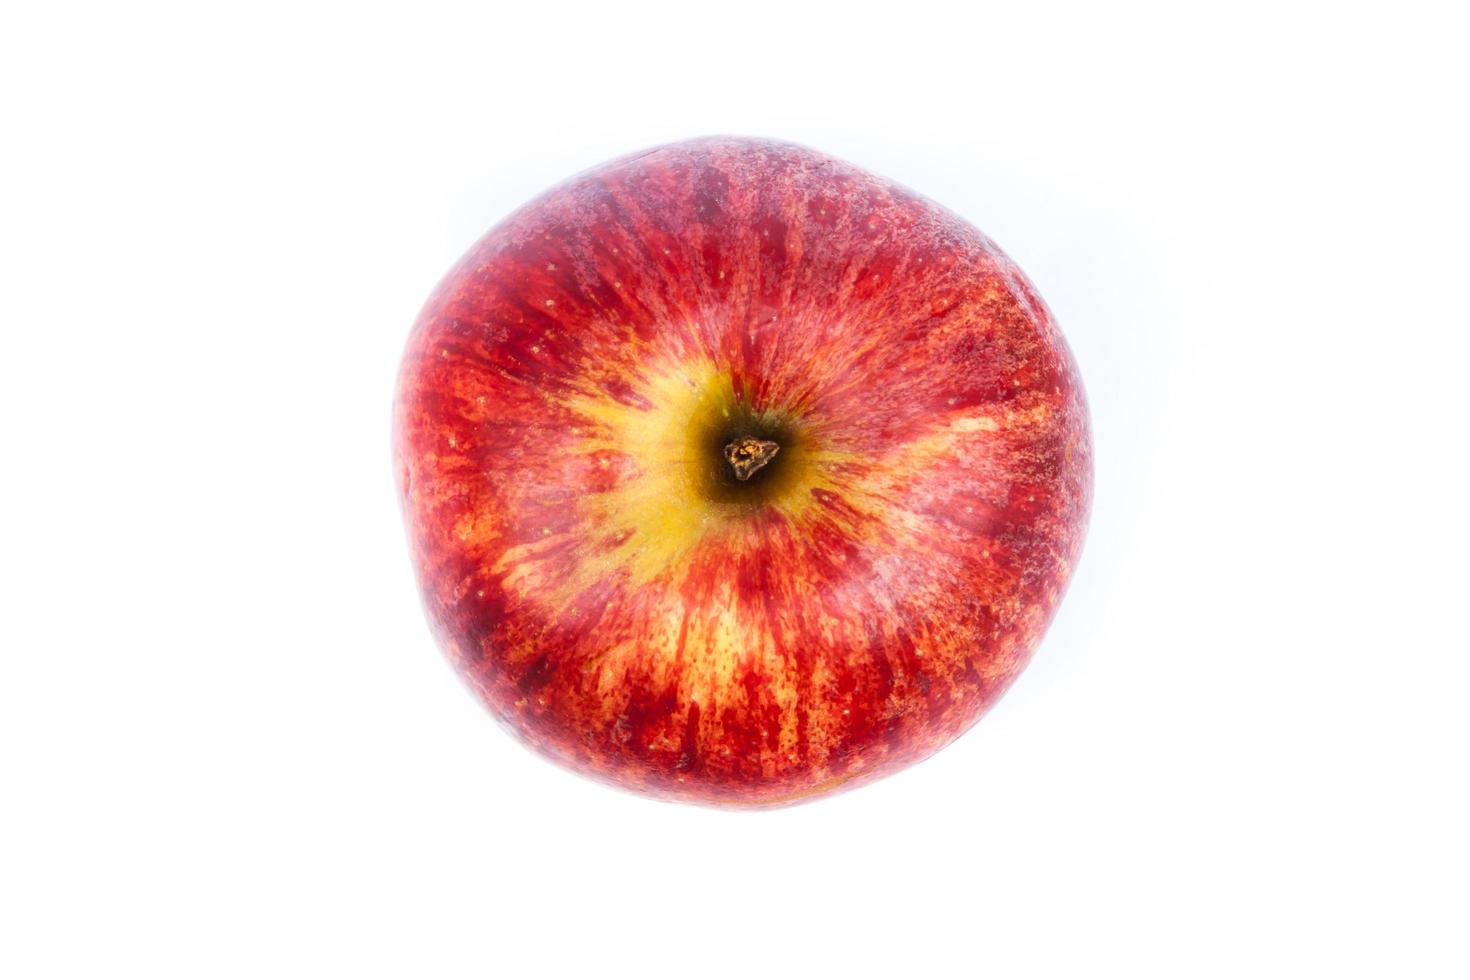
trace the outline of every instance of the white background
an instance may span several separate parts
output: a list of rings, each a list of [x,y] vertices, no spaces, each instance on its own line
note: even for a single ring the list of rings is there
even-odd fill
[[[11,5],[0,23],[0,431],[3,435],[0,656],[0,972],[9,977],[1465,976],[1467,956],[1466,370],[1467,186],[1465,33],[1449,5],[833,5],[739,3],[702,5],[279,5]],[[412,581],[387,459],[391,384],[409,324],[439,276],[486,228],[555,181],[611,156],[708,132],[801,141],[909,185],[979,224],[1026,269],[1061,320],[1083,370],[1095,417],[1098,469],[1093,533],[1070,596],[1031,669],[985,722],[933,760],[869,788],[793,810],[747,815],[652,803],[580,780],[529,755],[496,727],[432,647]]]

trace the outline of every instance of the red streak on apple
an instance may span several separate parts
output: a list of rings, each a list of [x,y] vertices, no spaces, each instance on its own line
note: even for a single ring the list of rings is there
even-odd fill
[[[489,232],[439,284],[416,324],[401,367],[394,446],[410,540],[430,621],[453,662],[494,714],[532,747],[576,771],[659,798],[732,806],[784,805],[875,779],[930,755],[971,726],[1023,669],[1053,615],[1081,550],[1092,491],[1087,408],[1076,368],[1052,316],[1019,269],[977,229],[930,201],[840,161],[788,143],[708,137],[610,162],[560,185]],[[730,468],[739,453],[760,453],[737,480]]]

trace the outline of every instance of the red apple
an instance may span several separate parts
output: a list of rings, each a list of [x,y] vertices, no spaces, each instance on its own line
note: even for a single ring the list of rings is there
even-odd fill
[[[402,365],[396,412],[396,460],[411,544],[430,620],[454,664],[498,719],[539,752],[579,772],[658,798],[740,806],[784,805],[869,781],[926,757],[970,727],[1019,674],[1045,631],[1080,553],[1091,497],[1091,453],[1087,411],[1077,370],[1053,318],[1021,271],[977,229],[932,202],[845,163],[798,146],[763,140],[709,137],[636,154],[576,176],[515,213],[476,244],[436,289],[415,326]]]

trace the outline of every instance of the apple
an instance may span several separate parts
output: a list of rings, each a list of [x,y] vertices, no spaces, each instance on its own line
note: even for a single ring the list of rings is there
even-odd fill
[[[1089,512],[1092,468],[1088,414],[1077,369],[1052,316],[1019,268],[976,228],[931,201],[846,163],[787,142],[719,137],[672,144],[607,163],[564,182],[490,230],[437,286],[413,329],[401,367],[395,412],[395,469],[428,619],[454,665],[495,716],[534,749],[573,770],[657,798],[739,807],[786,805],[868,782],[927,757],[970,727],[1019,675],[1043,635],[1078,560]]]

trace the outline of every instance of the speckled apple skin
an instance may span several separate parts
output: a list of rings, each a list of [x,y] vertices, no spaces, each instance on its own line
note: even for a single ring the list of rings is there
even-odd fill
[[[493,714],[533,748],[575,771],[658,798],[731,806],[785,805],[876,779],[930,755],[970,727],[1022,671],[1056,610],[1081,550],[1091,502],[1089,418],[1077,369],[1051,314],[1020,270],[977,229],[929,200],[824,154],[767,139],[707,138],[665,146],[606,164],[561,184],[490,231],[440,283],[416,323],[402,363],[395,417],[396,465],[412,550],[429,618],[448,656]],[[709,500],[698,475],[710,427],[735,416],[775,419],[791,434],[778,487],[748,500]]]

